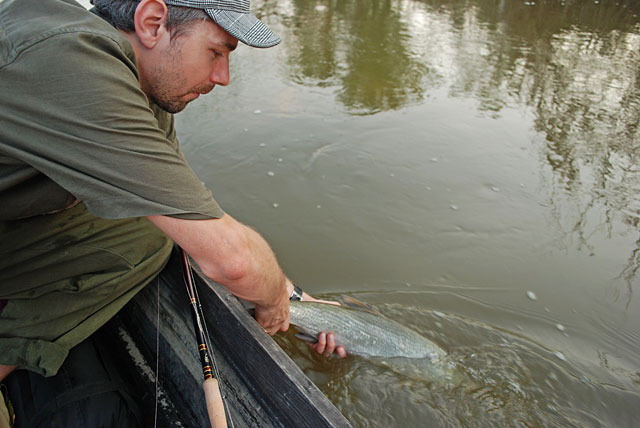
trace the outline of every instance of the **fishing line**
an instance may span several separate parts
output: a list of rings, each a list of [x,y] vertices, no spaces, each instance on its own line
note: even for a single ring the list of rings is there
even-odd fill
[[[159,350],[160,328],[160,281],[158,275],[157,280],[157,309],[156,332],[156,363],[155,386],[155,400],[154,423],[154,428],[157,428],[158,408],[158,401],[159,379],[160,374],[159,371]]]

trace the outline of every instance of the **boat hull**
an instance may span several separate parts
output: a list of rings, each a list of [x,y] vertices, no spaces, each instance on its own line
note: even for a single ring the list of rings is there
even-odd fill
[[[207,426],[208,421],[202,388],[202,374],[188,300],[183,280],[181,263],[175,251],[165,269],[112,320],[99,332],[100,338],[124,356],[119,362],[127,378],[134,382],[143,410],[144,426],[173,426],[196,427]],[[220,374],[219,379],[228,414],[235,427],[294,427],[299,428],[350,427],[349,423],[325,396],[251,317],[241,302],[221,286],[195,275],[197,286],[213,348],[213,355]]]

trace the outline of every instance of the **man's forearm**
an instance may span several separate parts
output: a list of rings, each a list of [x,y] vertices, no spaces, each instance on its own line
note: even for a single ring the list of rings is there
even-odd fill
[[[239,297],[264,306],[277,305],[287,293],[284,274],[278,264],[275,255],[265,240],[254,230],[238,222],[228,214],[219,219],[203,220],[185,220],[162,216],[150,216],[149,219],[158,227],[166,233],[192,257],[206,276],[223,285]]]

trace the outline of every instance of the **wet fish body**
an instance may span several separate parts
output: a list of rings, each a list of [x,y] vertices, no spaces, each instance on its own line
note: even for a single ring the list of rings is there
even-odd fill
[[[348,353],[368,357],[385,357],[428,358],[434,361],[447,354],[444,350],[423,336],[399,323],[376,313],[323,303],[292,301],[290,305],[290,316],[291,322],[300,331],[311,338],[316,338],[320,332],[334,332],[336,339],[336,343],[344,346]]]

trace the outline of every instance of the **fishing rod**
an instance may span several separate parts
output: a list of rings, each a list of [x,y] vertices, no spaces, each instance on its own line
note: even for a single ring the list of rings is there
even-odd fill
[[[227,428],[227,421],[225,411],[225,404],[222,398],[218,381],[219,375],[214,361],[211,354],[212,349],[209,342],[209,338],[194,278],[192,268],[186,253],[181,247],[180,250],[183,262],[185,284],[190,302],[198,347],[198,349],[201,361],[204,380],[203,385],[207,410],[212,428]]]

